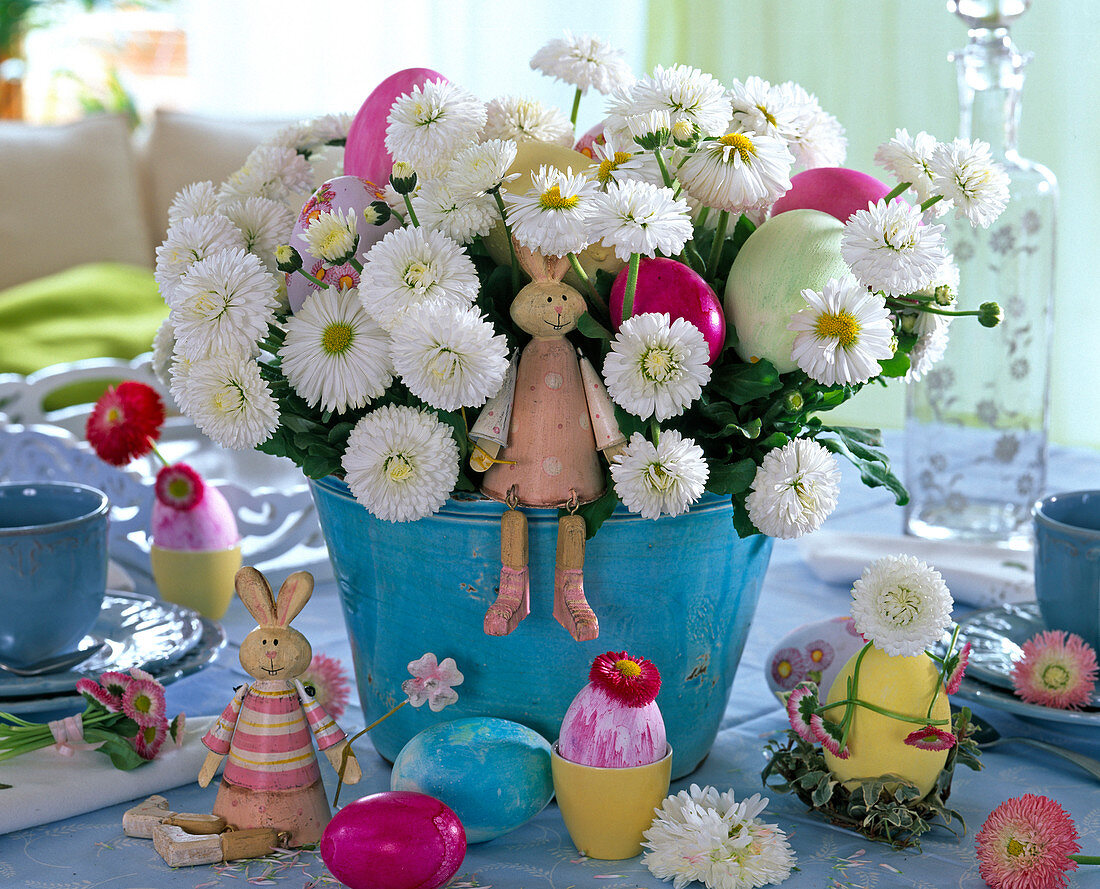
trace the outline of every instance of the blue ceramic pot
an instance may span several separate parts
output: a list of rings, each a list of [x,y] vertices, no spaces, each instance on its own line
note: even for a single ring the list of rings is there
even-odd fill
[[[602,652],[626,650],[654,661],[664,677],[658,700],[674,755],[673,779],[691,773],[706,756],[716,737],[771,553],[772,539],[758,535],[741,541],[733,529],[729,498],[708,495],[685,515],[652,521],[619,509],[587,544],[584,590],[601,623],[599,639],[578,644],[552,617],[557,510],[525,509],[530,525],[531,613],[509,637],[490,637],[483,632],[484,612],[495,599],[499,578],[501,504],[484,499],[450,500],[437,514],[413,523],[390,523],[376,519],[354,500],[344,483],[331,477],[310,483],[341,594],[361,701],[368,724],[400,701],[408,664],[430,650],[440,659],[453,656],[465,678],[456,704],[438,713],[405,707],[370,733],[379,754],[392,761],[410,738],[435,723],[470,716],[494,716],[523,723],[554,742],[567,707],[585,682],[592,660]]]

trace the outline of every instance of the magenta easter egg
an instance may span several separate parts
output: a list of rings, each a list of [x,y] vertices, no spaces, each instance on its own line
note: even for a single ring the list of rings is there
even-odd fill
[[[344,164],[345,173],[381,183],[388,181],[393,164],[393,160],[385,146],[387,119],[393,104],[400,96],[410,93],[414,87],[422,86],[429,81],[446,80],[444,76],[431,69],[423,68],[407,68],[399,71],[384,79],[371,93],[361,106],[350,127],[345,145]]]
[[[876,203],[889,193],[889,187],[874,177],[852,169],[837,167],[824,167],[806,170],[792,177],[790,189],[773,205],[772,216],[795,209],[812,209],[827,213],[844,223],[856,211],[866,209],[869,202]]]
[[[714,365],[725,343],[726,321],[722,305],[714,292],[702,277],[689,267],[673,259],[643,257],[640,261],[632,314],[655,312],[669,314],[671,319],[682,318],[699,328],[708,344],[710,355],[708,364]],[[624,269],[615,277],[610,296],[610,312],[613,329],[618,331],[629,269]]]
[[[347,805],[335,814],[322,835],[320,850],[325,863],[333,875],[351,889],[433,889],[446,883],[457,871],[465,857],[466,839],[463,827],[455,813],[439,800],[425,794],[403,791],[388,791],[367,796]]]
[[[339,211],[346,215],[349,211],[355,214],[360,241],[355,255],[361,264],[371,247],[399,225],[394,216],[381,225],[372,225],[365,222],[362,212],[373,202],[382,199],[384,188],[367,179],[346,175],[325,181],[313,194],[302,208],[292,230],[288,243],[301,254],[304,270],[330,286],[342,289],[359,285],[359,273],[351,264],[329,267],[310,252],[304,233],[320,213]],[[297,272],[286,274],[287,295],[292,312],[297,312],[308,297],[320,289],[318,285]]]

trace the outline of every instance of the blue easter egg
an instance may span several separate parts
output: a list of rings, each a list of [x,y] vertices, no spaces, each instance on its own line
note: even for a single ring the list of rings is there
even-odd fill
[[[394,762],[391,777],[391,789],[424,793],[441,800],[456,813],[464,826],[469,844],[485,842],[516,829],[540,812],[553,796],[549,742],[535,731],[513,721],[487,717],[470,717],[433,725],[414,736],[401,750]]]

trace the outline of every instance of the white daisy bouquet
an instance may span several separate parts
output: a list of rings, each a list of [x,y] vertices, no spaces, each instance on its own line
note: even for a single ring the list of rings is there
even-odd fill
[[[290,457],[311,477],[338,475],[372,514],[390,521],[414,520],[437,510],[454,491],[474,491],[503,443],[487,432],[489,410],[512,379],[509,359],[528,338],[510,317],[510,304],[525,282],[516,251],[569,258],[571,283],[586,299],[572,343],[602,375],[624,441],[609,461],[606,495],[581,508],[591,535],[619,502],[648,518],[684,513],[706,491],[732,497],[738,533],[794,537],[816,529],[837,503],[837,453],[857,463],[866,484],[887,486],[905,502],[875,431],[826,425],[818,415],[846,401],[864,385],[891,377],[919,378],[942,354],[952,316],[975,315],[989,327],[1001,318],[995,303],[965,313],[956,307],[957,276],[937,217],[950,209],[973,224],[988,225],[1006,204],[1007,180],[981,142],[942,143],[901,130],[876,155],[898,186],[843,168],[846,144],[840,124],[797,84],[772,85],[755,76],[727,85],[689,66],[662,67],[636,80],[615,51],[597,39],[567,35],[538,51],[531,66],[576,87],[572,117],[532,99],[507,95],[484,102],[442,77],[422,77],[377,108],[377,89],[356,119],[337,115],[289,128],[255,150],[225,184],[195,183],[177,195],[155,273],[172,313],[155,341],[155,364],[182,409],[217,443]],[[607,96],[604,122],[578,140],[574,131],[578,102],[591,88]],[[363,132],[377,134],[373,153]]]

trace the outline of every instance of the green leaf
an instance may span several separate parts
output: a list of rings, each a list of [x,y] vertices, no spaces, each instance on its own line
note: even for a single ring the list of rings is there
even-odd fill
[[[586,337],[592,339],[600,339],[609,341],[613,338],[611,331],[598,322],[587,311],[577,319],[577,328],[580,333]]]
[[[882,376],[889,377],[904,377],[909,370],[911,365],[910,356],[899,350],[894,356],[889,359],[879,361]]]
[[[284,413],[281,418],[284,426],[295,432],[316,434],[325,432],[323,427],[318,423],[293,413]]]
[[[849,441],[856,441],[874,447],[883,447],[882,431],[876,428],[843,426],[823,426],[821,431],[830,431]]]
[[[608,483],[605,493],[600,498],[579,508],[577,513],[584,518],[586,525],[586,538],[592,538],[605,520],[611,516],[619,502],[618,496],[614,489],[613,484]]]
[[[746,538],[760,533],[749,517],[746,509],[742,500],[735,495],[732,499],[733,510],[732,517],[733,525],[740,538]]]
[[[470,450],[470,446],[465,421],[461,413],[457,412],[438,411],[436,415],[439,421],[450,427],[453,438],[458,446],[460,465],[464,465]]]
[[[818,440],[824,447],[832,452],[844,456],[859,469],[862,482],[869,487],[885,487],[893,493],[897,505],[906,505],[910,497],[902,482],[892,473],[884,454],[880,463],[878,459],[870,460],[857,456],[846,443],[837,439],[823,438]]]
[[[132,744],[122,736],[93,728],[84,731],[84,738],[92,743],[103,741],[103,745],[97,749],[110,759],[115,768],[125,771],[129,771],[142,765],[146,762],[136,751]]]
[[[828,803],[833,796],[833,792],[836,782],[830,780],[826,779],[817,784],[813,791],[811,796],[812,802],[815,807],[821,807]]]
[[[762,360],[755,363],[745,363],[727,364],[716,369],[713,374],[708,388],[720,394],[735,404],[742,405],[759,398],[763,398],[781,389],[783,385],[777,372],[770,362]]]
[[[730,495],[740,493],[748,489],[755,475],[757,468],[755,461],[750,458],[745,458],[734,463],[718,464],[710,463],[710,472],[706,488],[711,492]]]

